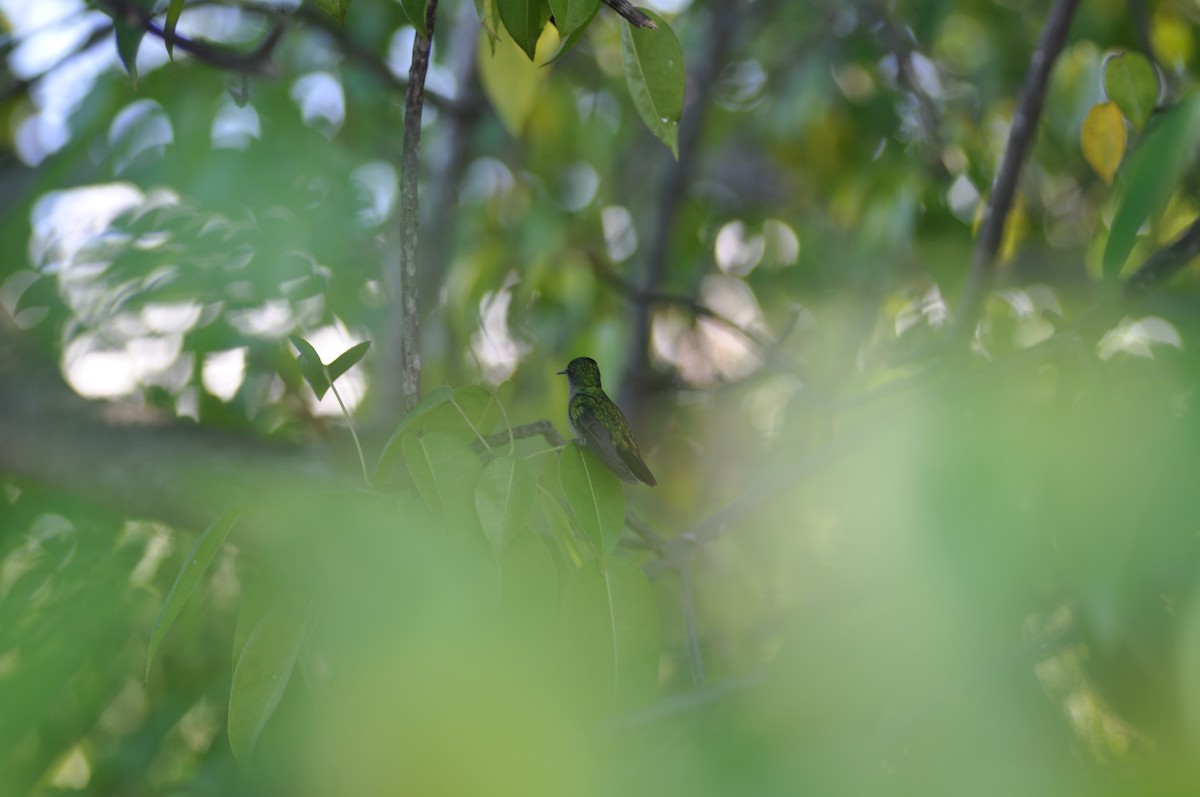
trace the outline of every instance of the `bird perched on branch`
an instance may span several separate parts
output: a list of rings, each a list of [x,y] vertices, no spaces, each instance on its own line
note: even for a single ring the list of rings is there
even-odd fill
[[[627,420],[621,410],[604,392],[601,385],[601,375],[596,361],[586,356],[572,360],[560,374],[568,377],[570,389],[568,408],[568,421],[575,436],[599,457],[601,461],[621,479],[629,483],[643,482],[650,486],[655,486],[657,481],[643,460]]]

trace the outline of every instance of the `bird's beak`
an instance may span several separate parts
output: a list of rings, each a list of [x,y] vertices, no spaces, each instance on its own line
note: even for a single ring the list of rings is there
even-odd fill
[[[557,372],[556,371],[556,375],[567,375],[568,371],[564,369],[564,370]]]

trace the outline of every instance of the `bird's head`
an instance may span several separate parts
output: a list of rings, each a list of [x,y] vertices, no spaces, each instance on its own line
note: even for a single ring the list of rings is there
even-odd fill
[[[557,373],[568,376],[569,383],[573,390],[586,389],[601,389],[601,375],[596,361],[588,357],[580,357],[572,360],[563,371]]]

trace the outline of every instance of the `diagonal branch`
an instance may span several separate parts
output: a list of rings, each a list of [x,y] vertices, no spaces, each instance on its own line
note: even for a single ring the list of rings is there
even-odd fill
[[[988,200],[960,303],[956,331],[964,339],[972,334],[995,271],[997,257],[1007,219],[1013,205],[1022,166],[1034,142],[1052,68],[1065,43],[1069,28],[1079,0],[1055,0],[1030,62],[1029,70],[1017,100],[1007,145]]]
[[[1123,286],[1126,297],[1131,297],[1143,294],[1167,281],[1200,255],[1200,218],[1197,218],[1182,235],[1169,245],[1155,252],[1147,258],[1139,269],[1127,278]]]

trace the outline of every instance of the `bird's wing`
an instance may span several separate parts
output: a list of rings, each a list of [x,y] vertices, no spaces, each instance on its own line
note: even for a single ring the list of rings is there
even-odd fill
[[[637,478],[623,459],[608,429],[595,417],[591,415],[586,415],[575,420],[575,425],[578,431],[583,437],[589,449],[593,451],[619,478],[629,483],[637,483]]]
[[[580,422],[580,431],[588,445],[607,466],[626,482],[635,483],[639,480],[651,486],[656,485],[656,479],[641,458],[635,441],[631,438],[622,446],[617,446],[609,430],[594,416],[589,415]]]

